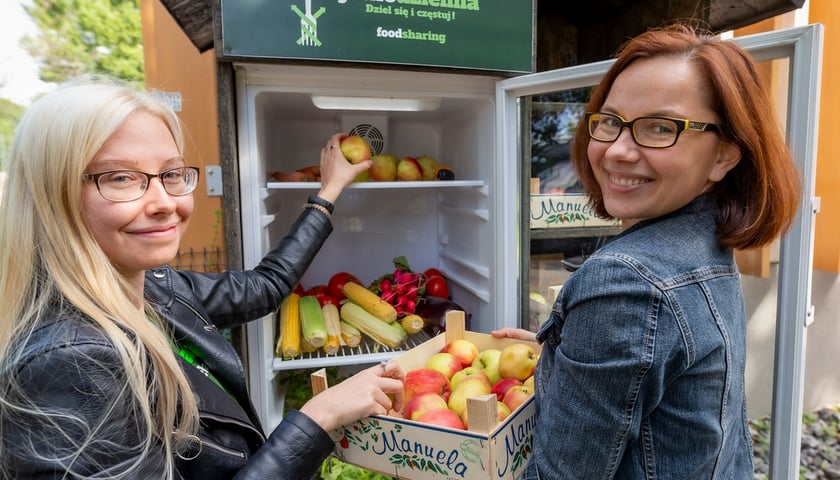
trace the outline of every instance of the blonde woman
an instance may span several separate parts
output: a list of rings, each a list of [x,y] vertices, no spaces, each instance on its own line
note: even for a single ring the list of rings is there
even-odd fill
[[[98,79],[71,83],[38,100],[25,115],[16,132],[0,214],[0,468],[0,478],[229,479],[309,479],[333,448],[328,431],[373,414],[384,414],[394,406],[387,393],[400,394],[402,371],[394,364],[367,369],[310,400],[298,411],[291,412],[267,438],[249,399],[239,356],[217,331],[268,314],[289,294],[331,231],[330,213],[341,191],[370,164],[350,165],[336,147],[344,134],[333,135],[321,151],[322,189],[307,202],[291,230],[254,270],[207,274],[174,270],[165,264],[174,258],[190,218],[199,171],[184,160],[181,128],[174,113],[151,95],[115,82]]]

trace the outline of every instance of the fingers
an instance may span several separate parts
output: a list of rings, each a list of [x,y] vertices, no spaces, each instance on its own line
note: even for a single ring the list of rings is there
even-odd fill
[[[508,338],[526,341],[536,341],[536,334],[527,330],[515,328],[509,328],[507,327],[497,330],[490,331],[492,336],[498,338]]]

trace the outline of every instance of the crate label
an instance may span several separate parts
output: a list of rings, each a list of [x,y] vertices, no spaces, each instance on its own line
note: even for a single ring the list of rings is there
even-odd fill
[[[522,472],[532,451],[532,435],[536,422],[536,409],[532,398],[508,418],[488,436],[474,432],[452,430],[391,417],[375,416],[357,422],[339,430],[338,455],[343,461],[385,474],[407,479],[464,479],[468,480],[514,478]]]
[[[588,202],[588,196],[583,194],[562,194],[558,195],[544,194],[530,195],[530,229],[550,229],[576,227],[609,226],[619,226],[619,219],[602,219],[595,214]]]

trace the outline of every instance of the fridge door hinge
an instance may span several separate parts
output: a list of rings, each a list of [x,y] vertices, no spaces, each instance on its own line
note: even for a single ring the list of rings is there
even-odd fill
[[[205,179],[208,196],[222,196],[222,184],[221,167],[218,165],[212,165],[208,166],[205,166]]]
[[[810,305],[806,314],[804,327],[805,325],[806,329],[809,326],[814,322],[815,318],[815,310],[814,305]]]

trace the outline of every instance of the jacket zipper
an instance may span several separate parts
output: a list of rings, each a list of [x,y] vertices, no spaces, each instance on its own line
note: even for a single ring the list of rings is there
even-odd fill
[[[207,331],[218,331],[218,328],[201,315],[191,304],[183,300],[176,293],[175,300],[189,310],[205,324],[204,329]]]
[[[200,412],[200,417],[214,420],[220,423],[232,424],[251,431],[257,435],[264,442],[266,439],[262,432],[261,432],[252,425],[229,417],[221,417],[205,412]]]

